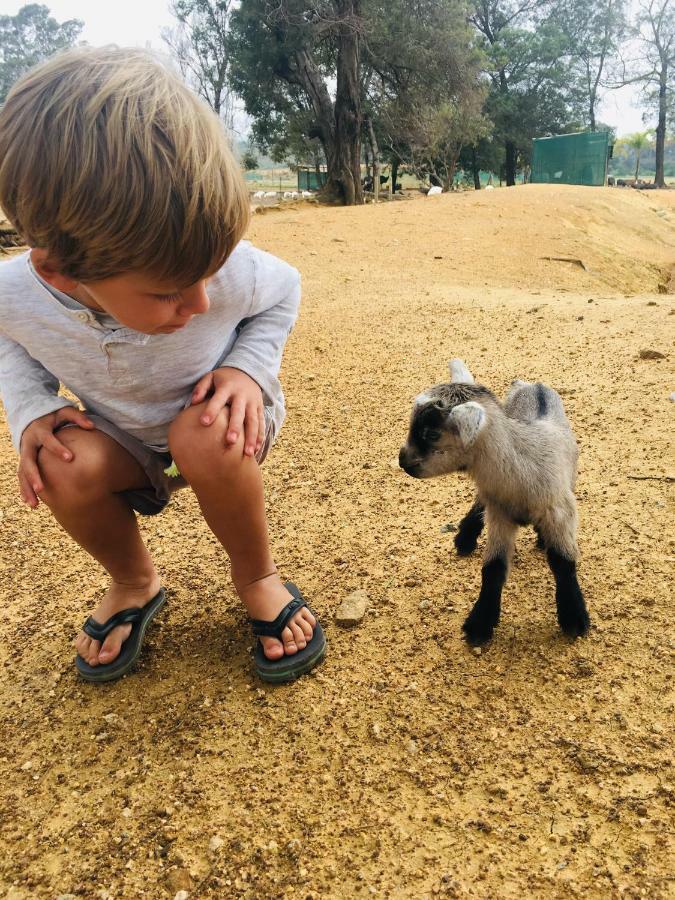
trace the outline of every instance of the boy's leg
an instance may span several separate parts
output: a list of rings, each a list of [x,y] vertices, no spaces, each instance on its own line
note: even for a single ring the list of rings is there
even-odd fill
[[[84,431],[74,426],[59,431],[59,440],[73,452],[73,458],[69,463],[44,450],[39,451],[38,463],[45,487],[39,496],[49,507],[55,517],[76,542],[102,565],[111,576],[112,583],[93,615],[94,620],[102,623],[121,609],[145,605],[159,590],[160,580],[139,531],[135,514],[119,492],[149,486],[147,477],[139,463],[112,438],[100,431]],[[91,665],[111,663],[119,653],[121,645],[131,632],[131,625],[127,624],[114,629],[101,645],[82,631],[76,639],[77,653]]]
[[[228,418],[227,411],[223,411],[210,426],[203,426],[199,420],[206,403],[184,410],[172,424],[169,434],[170,451],[181,473],[196,494],[206,521],[230,557],[233,581],[239,595],[251,617],[271,621],[292,598],[276,571],[269,545],[261,472],[257,460],[243,455],[243,435],[235,445],[227,446],[225,441]],[[283,643],[273,638],[261,638],[265,654],[271,659],[276,659],[304,648],[312,637],[315,620],[310,611],[306,607],[297,613],[282,634]]]

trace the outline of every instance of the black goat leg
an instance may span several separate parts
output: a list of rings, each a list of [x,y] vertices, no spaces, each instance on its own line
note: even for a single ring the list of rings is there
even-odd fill
[[[507,575],[507,562],[505,557],[496,557],[485,563],[482,569],[482,584],[479,597],[463,625],[463,630],[467,640],[472,645],[477,646],[485,643],[491,639],[495,628],[499,621],[501,605],[501,594]]]
[[[553,547],[549,547],[547,551],[547,560],[555,578],[556,586],[556,602],[558,622],[563,632],[570,637],[574,638],[585,635],[588,631],[590,626],[590,619],[581,589],[578,583],[576,571],[576,562],[566,557]]]
[[[470,555],[476,548],[477,544],[477,540],[484,527],[484,508],[482,503],[477,498],[474,503],[459,525],[458,531],[454,539],[454,544],[459,555],[463,556]]]

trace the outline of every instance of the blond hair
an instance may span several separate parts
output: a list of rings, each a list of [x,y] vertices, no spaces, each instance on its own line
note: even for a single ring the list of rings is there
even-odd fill
[[[29,246],[43,248],[62,273],[83,283],[129,272],[143,272],[182,288],[218,270],[245,232],[251,214],[247,192],[220,120],[166,66],[146,51],[110,48],[69,50],[32,70],[13,87],[0,114],[0,205]]]

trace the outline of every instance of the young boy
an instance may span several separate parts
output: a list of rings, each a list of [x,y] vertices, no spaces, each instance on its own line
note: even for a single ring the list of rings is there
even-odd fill
[[[286,412],[278,375],[283,348],[298,312],[299,273],[283,262],[240,241],[249,221],[248,195],[218,119],[154,58],[143,51],[85,48],[65,53],[30,72],[13,88],[0,115],[0,205],[32,250],[0,266],[0,387],[19,463],[20,496],[32,509],[44,502],[64,529],[110,573],[110,587],[76,639],[78,672],[89,681],[110,681],[128,672],[138,658],[146,628],[165,600],[158,573],[141,538],[134,512],[152,515],[164,509],[174,488],[188,483],[197,496],[204,518],[229,555],[233,581],[258,637],[254,660],[258,674],[268,681],[290,681],[314,667],[326,652],[324,634],[296,587],[279,579],[269,548],[260,466],[278,433]],[[60,382],[82,401],[84,412],[58,394]],[[167,475],[173,460],[181,476]]]

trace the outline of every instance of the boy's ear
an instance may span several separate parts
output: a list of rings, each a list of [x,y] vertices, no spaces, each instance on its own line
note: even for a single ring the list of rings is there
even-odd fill
[[[49,258],[48,251],[38,248],[33,248],[30,252],[31,262],[35,270],[42,279],[58,290],[67,293],[76,289],[78,285],[77,281],[67,276],[63,275]]]
[[[455,426],[463,446],[467,448],[473,444],[486,423],[486,415],[484,407],[475,401],[469,401],[452,407],[447,419],[451,425]]]

